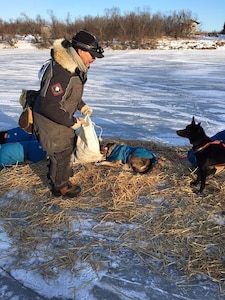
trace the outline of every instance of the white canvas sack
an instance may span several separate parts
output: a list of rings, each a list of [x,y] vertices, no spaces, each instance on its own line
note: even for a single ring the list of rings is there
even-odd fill
[[[100,149],[99,140],[95,131],[95,126],[98,127],[91,120],[90,116],[86,115],[84,119],[86,124],[82,124],[79,131],[77,139],[76,148],[74,159],[74,163],[78,163],[97,162],[103,159],[103,157],[101,153],[100,154]]]

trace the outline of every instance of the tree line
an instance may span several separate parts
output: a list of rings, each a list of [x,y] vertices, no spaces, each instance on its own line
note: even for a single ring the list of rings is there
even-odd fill
[[[88,16],[71,20],[69,13],[63,22],[59,20],[52,11],[48,11],[49,17],[49,21],[45,20],[39,15],[34,19],[32,19],[24,13],[18,19],[9,21],[0,20],[0,33],[1,39],[13,43],[16,35],[24,36],[31,34],[34,38],[36,43],[43,47],[50,46],[55,39],[60,38],[66,38],[70,40],[75,33],[82,29],[86,29],[95,35],[103,45],[114,47],[119,45],[124,47],[141,48],[147,47],[154,48],[154,44],[156,40],[165,36],[173,38],[185,38],[191,35],[192,23],[194,19],[191,11],[174,11],[169,14],[164,14],[160,13],[151,14],[149,10],[142,10],[138,9],[134,11],[123,14],[121,14],[119,8],[115,7],[110,9],[106,9],[104,16]]]

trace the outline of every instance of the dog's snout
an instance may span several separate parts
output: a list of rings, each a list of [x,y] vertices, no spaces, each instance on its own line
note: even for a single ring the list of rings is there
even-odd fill
[[[177,135],[183,137],[184,135],[184,130],[177,130],[176,133]]]

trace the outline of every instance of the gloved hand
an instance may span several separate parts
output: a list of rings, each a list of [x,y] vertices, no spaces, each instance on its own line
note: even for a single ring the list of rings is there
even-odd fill
[[[93,111],[86,103],[82,108],[80,112],[81,112],[82,115],[86,116],[87,115],[91,116]]]
[[[75,130],[79,128],[82,124],[85,124],[85,122],[83,118],[78,118],[76,119],[77,121],[78,122],[74,123],[74,125],[70,127],[74,130]]]

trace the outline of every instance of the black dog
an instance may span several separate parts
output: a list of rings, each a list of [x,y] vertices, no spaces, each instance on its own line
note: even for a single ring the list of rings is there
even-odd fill
[[[206,178],[209,173],[210,169],[214,169],[216,166],[220,166],[225,165],[225,144],[219,141],[211,141],[209,137],[205,134],[204,130],[201,126],[201,123],[196,124],[193,116],[192,123],[182,130],[177,130],[176,132],[178,136],[188,138],[190,142],[193,146],[193,150],[197,161],[198,167],[197,179],[190,184],[197,185],[200,181],[200,194],[204,190],[205,186]]]

